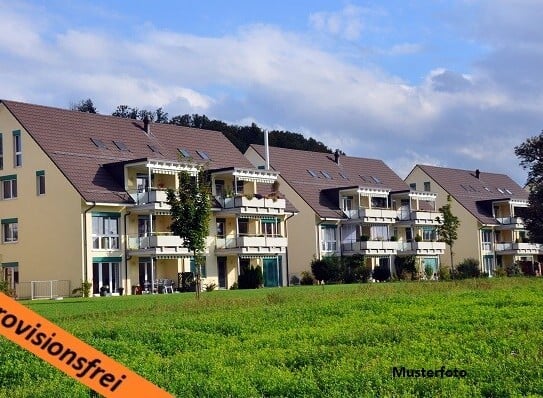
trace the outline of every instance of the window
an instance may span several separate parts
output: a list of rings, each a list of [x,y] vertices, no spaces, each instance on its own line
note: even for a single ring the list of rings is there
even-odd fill
[[[322,225],[321,228],[321,251],[326,252],[331,252],[336,251],[337,244],[336,235],[336,225]]]
[[[96,294],[100,293],[100,289],[103,287],[107,289],[106,292],[111,293],[118,292],[119,287],[121,287],[120,278],[120,266],[119,262],[115,262],[93,262],[93,293]]]
[[[349,211],[353,209],[353,197],[351,196],[343,196],[341,199],[342,210],[345,211]]]
[[[338,174],[344,179],[348,179],[348,178],[344,173],[340,172]]]
[[[220,238],[224,238],[225,236],[225,228],[226,220],[223,218],[217,218],[216,221],[217,237]]]
[[[410,183],[409,185],[411,190],[417,191],[416,190],[417,188],[416,183]]]
[[[313,170],[307,169],[307,172],[313,177],[317,177],[317,175]]]
[[[484,255],[483,258],[483,265],[482,269],[483,273],[486,273],[491,276],[494,272],[495,270],[494,259],[493,255]]]
[[[92,215],[92,233],[93,249],[119,249],[119,219],[120,215],[117,213],[106,214],[96,213]]]
[[[2,199],[12,199],[17,197],[17,176],[15,175],[10,175],[6,176],[0,177],[0,181],[2,182]]]
[[[505,189],[505,190],[508,194],[512,194],[512,193],[509,189]]]
[[[99,139],[94,138],[90,138],[90,139],[96,147],[104,149],[107,149],[107,147],[103,141]]]
[[[328,173],[325,171],[321,171],[321,174],[327,179],[332,179],[332,178],[329,173]]]
[[[501,193],[504,194],[504,193],[503,189],[499,188],[496,189]]]
[[[0,134],[0,170],[4,169],[3,168],[3,137],[1,133]]]
[[[371,200],[371,206],[375,208],[386,208],[388,207],[387,202],[387,198],[381,197],[372,197]]]
[[[2,243],[13,243],[18,241],[18,218],[13,218],[9,219],[1,219],[2,231]]]
[[[225,194],[225,185],[224,180],[215,180],[215,192],[216,196],[218,196],[223,197]]]
[[[190,158],[191,156],[188,150],[183,148],[178,148],[178,152],[180,153],[182,157],[186,158]]]
[[[422,227],[422,240],[425,241],[435,241],[437,238],[437,233],[436,228],[432,227]]]
[[[425,181],[424,184],[424,191],[428,192],[431,191],[431,186],[430,181]]]
[[[371,176],[371,177],[375,183],[380,184],[381,182],[381,181],[378,177],[374,176]]]
[[[261,229],[264,236],[272,237],[276,236],[280,236],[280,224],[278,224],[278,220],[275,218],[264,218],[262,219],[261,220]]]
[[[195,276],[196,274],[196,267],[195,262],[193,257],[191,257],[190,261],[190,265],[191,271]],[[202,278],[206,278],[207,277],[207,273],[205,261],[201,266],[201,276]]]
[[[45,193],[45,173],[42,169],[41,171],[36,171],[36,183],[37,195],[44,195]]]
[[[129,151],[129,150],[125,143],[120,141],[113,141],[113,142],[117,148],[121,151]]]
[[[239,218],[238,221],[238,232],[240,236],[243,235],[247,235],[249,231],[249,227],[248,220],[247,218]]]
[[[13,136],[14,158],[14,167],[18,167],[22,166],[22,139],[20,130],[16,130],[14,131],[13,132]]]
[[[205,152],[201,150],[198,150],[196,151],[198,155],[199,155],[201,159],[207,160],[211,160],[210,159],[209,155]]]
[[[236,180],[235,187],[235,193],[242,194],[244,193],[244,181]]]
[[[147,145],[152,152],[161,154],[162,156],[162,154],[157,146],[153,145]]]

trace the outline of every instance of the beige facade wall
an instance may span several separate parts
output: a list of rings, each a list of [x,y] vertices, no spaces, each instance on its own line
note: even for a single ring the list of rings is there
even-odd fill
[[[453,198],[451,197],[452,201],[451,208],[452,213],[459,218],[460,224],[458,231],[458,237],[453,246],[454,257],[453,260],[455,265],[467,258],[473,258],[478,259],[481,265],[482,259],[480,245],[480,235],[479,230],[481,226],[477,219]],[[448,193],[424,172],[419,167],[415,167],[405,179],[407,184],[416,183],[416,189],[422,191],[424,186],[424,182],[430,182],[430,190],[437,194],[436,205],[438,209],[447,203],[447,199]],[[450,266],[450,248],[447,246],[445,253],[440,258],[440,263],[444,265]]]
[[[317,234],[317,219],[314,210],[298,195],[294,189],[289,186],[287,182],[279,176],[279,191],[284,194],[289,201],[297,208],[298,212],[295,216],[289,218],[286,223],[288,242],[288,269],[290,275],[294,274],[299,275],[303,271],[311,271],[310,264],[313,258],[319,256]],[[245,154],[246,158],[256,167],[264,164],[264,160],[253,148],[248,148]]]
[[[36,143],[4,106],[0,104],[0,130],[3,140],[4,167],[0,172],[0,176],[17,174],[17,199],[0,200],[0,219],[18,218],[19,236],[17,243],[0,243],[0,262],[19,262],[19,282],[27,282],[41,280],[68,280],[72,289],[80,286],[83,277],[82,268],[82,235],[81,198],[78,193]],[[13,130],[20,130],[22,142],[22,167],[14,167]],[[36,171],[45,171],[45,195],[37,195]]]

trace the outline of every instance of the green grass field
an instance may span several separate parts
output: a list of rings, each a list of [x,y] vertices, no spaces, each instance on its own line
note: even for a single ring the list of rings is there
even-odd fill
[[[425,282],[299,287],[242,291],[217,291],[204,294],[199,303],[192,294],[114,297],[27,302],[29,307],[176,396],[243,397],[277,396],[338,397],[353,396],[486,397],[543,396],[543,278],[508,278],[442,282]],[[90,397],[88,389],[5,339],[0,338],[0,397]],[[466,378],[394,378],[391,371],[394,366],[421,369],[456,368],[467,372]]]

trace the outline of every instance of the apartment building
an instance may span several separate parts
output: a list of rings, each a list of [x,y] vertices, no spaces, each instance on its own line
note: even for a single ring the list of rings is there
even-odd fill
[[[395,257],[399,255],[415,255],[420,270],[430,267],[437,271],[440,255],[444,253],[445,244],[438,241],[437,230],[439,213],[436,206],[437,195],[428,189],[418,191],[411,188],[381,160],[370,159],[273,147],[269,147],[269,161],[271,169],[279,172],[280,189],[299,212],[288,224],[288,257],[290,273],[298,275],[305,270],[309,270],[312,259],[332,255],[352,255],[357,253],[364,255],[368,266],[375,267],[379,265],[390,267],[392,272]],[[250,145],[245,155],[255,167],[265,167],[267,154],[264,146]]]
[[[507,175],[484,172],[477,170],[467,170],[421,165],[416,165],[405,180],[413,190],[423,186],[437,193],[437,208],[447,203],[447,198],[450,194],[452,211],[460,220],[458,239],[453,245],[454,262],[457,263],[467,258],[474,258],[479,261],[482,271],[492,276],[497,266],[506,266],[518,261],[534,262],[539,260],[541,245],[530,241],[522,219],[523,211],[528,205],[528,193]],[[443,257],[444,264],[450,265],[450,253],[447,247],[447,255]]]
[[[180,273],[194,271],[194,261],[180,239],[169,231],[171,218],[165,189],[178,187],[177,173],[183,170],[194,175],[202,166],[209,172],[214,197],[202,284],[214,283],[220,288],[229,288],[235,282],[243,265],[261,265],[266,286],[286,285],[288,264],[286,256],[287,241],[285,219],[296,211],[273,187],[279,176],[275,171],[257,169],[219,132],[125,119],[3,100],[0,105],[0,220],[2,226],[0,246],[0,270],[21,298],[28,297],[67,296],[84,281],[92,281],[92,292],[97,295],[103,288],[110,292],[156,291],[164,280],[178,284]]]

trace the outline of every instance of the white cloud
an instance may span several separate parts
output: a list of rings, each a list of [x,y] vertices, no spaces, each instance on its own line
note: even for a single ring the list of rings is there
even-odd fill
[[[310,24],[314,29],[350,40],[355,40],[359,38],[364,27],[362,16],[364,9],[353,5],[348,5],[338,12],[319,12],[311,14],[309,18]]]

